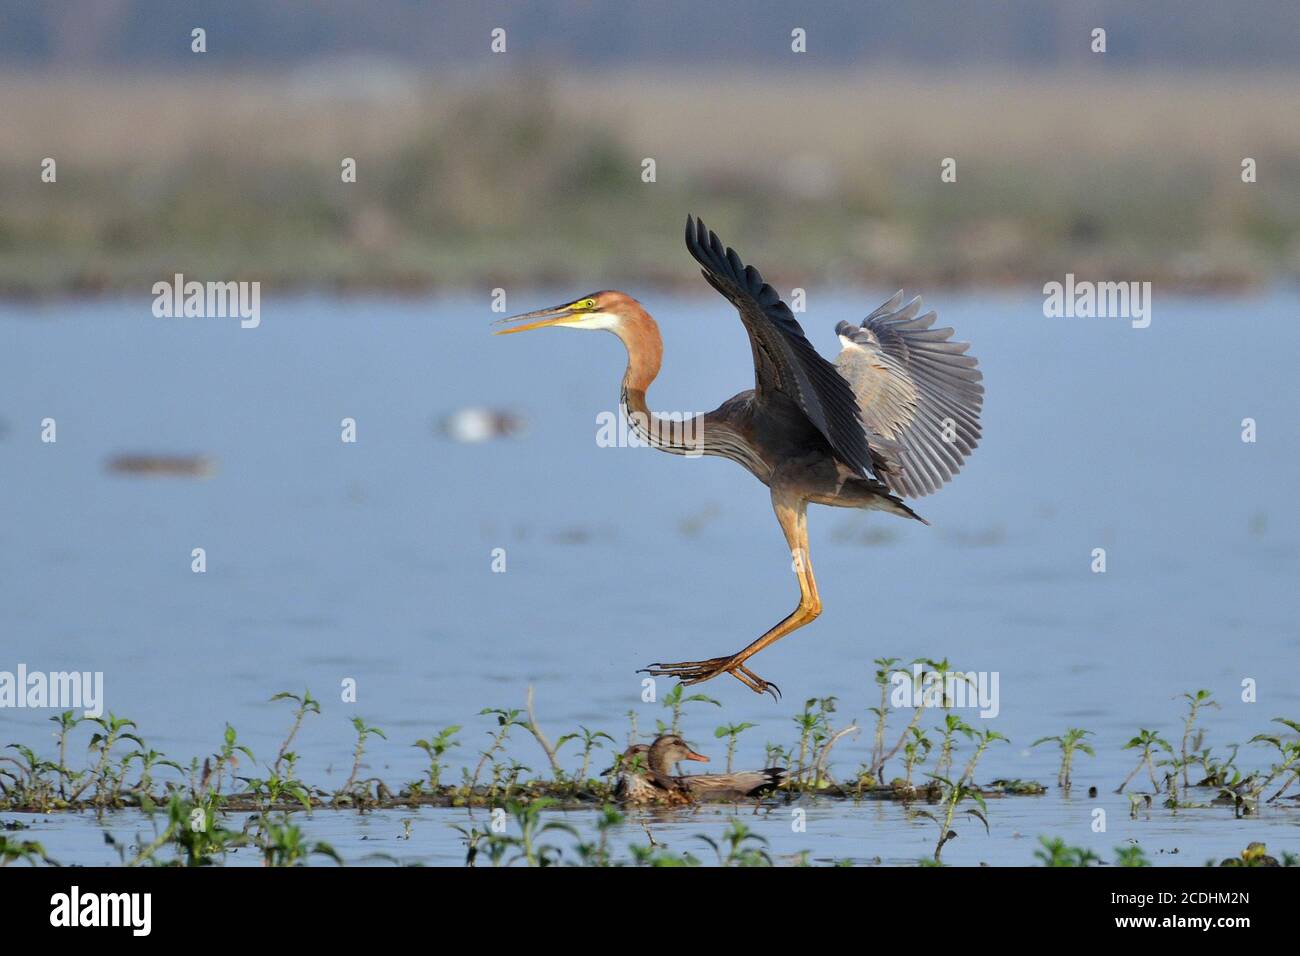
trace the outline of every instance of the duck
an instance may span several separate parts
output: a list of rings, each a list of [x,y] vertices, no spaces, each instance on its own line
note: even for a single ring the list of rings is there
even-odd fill
[[[627,804],[685,805],[700,802],[732,802],[763,795],[778,787],[785,778],[786,769],[775,767],[757,771],[715,774],[674,775],[673,765],[682,760],[707,762],[709,758],[694,751],[678,734],[662,734],[649,745],[639,744],[629,746],[622,755],[618,764],[605,772],[618,772],[614,795],[619,802]]]

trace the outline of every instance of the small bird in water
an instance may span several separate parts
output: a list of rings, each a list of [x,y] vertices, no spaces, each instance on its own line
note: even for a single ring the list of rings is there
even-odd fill
[[[769,768],[764,770],[717,774],[674,775],[672,765],[682,760],[706,762],[709,758],[695,752],[678,734],[663,734],[649,745],[639,744],[627,748],[616,765],[604,773],[618,772],[614,794],[619,803],[683,805],[698,802],[732,802],[763,795],[779,786],[786,773],[785,768]]]
[[[885,512],[927,523],[902,498],[931,494],[955,475],[981,439],[982,375],[966,343],[951,341],[952,329],[934,328],[935,312],[922,313],[919,296],[904,304],[901,291],[855,325],[841,321],[836,329],[843,348],[833,364],[818,354],[777,292],[700,221],[687,217],[686,248],[701,267],[704,279],[737,308],[751,345],[756,384],[709,413],[688,417],[660,416],[648,409],[647,391],[661,369],[662,341],[656,322],[634,298],[620,291],[599,291],[564,304],[501,320],[501,335],[548,327],[610,331],[623,342],[629,357],[620,390],[620,409],[641,441],[672,454],[719,456],[739,463],[769,487],[773,507],[789,548],[800,591],[799,605],[787,617],[736,653],[702,660],[652,664],[643,671],[693,684],[729,673],[754,691],[779,697],[779,688],[750,670],[749,658],[819,616],[822,607],[809,556],[806,514],[808,503]]]

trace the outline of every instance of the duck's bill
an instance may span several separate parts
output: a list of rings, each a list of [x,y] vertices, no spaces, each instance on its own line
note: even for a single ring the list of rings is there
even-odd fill
[[[494,331],[495,335],[509,334],[561,324],[576,314],[566,305],[538,310],[497,320],[493,325],[502,327]]]
[[[686,755],[685,759],[687,760],[699,762],[707,762],[710,760],[707,756],[691,751]]]

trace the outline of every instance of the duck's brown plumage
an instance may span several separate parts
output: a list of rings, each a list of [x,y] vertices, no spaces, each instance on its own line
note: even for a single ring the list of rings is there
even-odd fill
[[[640,744],[629,747],[622,756],[614,796],[620,803],[643,805],[683,805],[698,802],[727,802],[760,796],[780,786],[785,773],[784,768],[769,768],[764,770],[717,774],[679,775],[673,773],[673,764],[682,759],[698,760],[707,759],[694,752],[677,734],[664,734],[649,745]]]

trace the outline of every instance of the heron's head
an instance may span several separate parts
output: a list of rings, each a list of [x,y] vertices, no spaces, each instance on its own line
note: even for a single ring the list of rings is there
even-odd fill
[[[628,314],[631,307],[640,308],[633,299],[621,292],[607,290],[589,294],[571,302],[498,320],[494,325],[503,326],[493,334],[509,334],[552,326],[565,328],[612,331],[617,329],[624,316]]]

